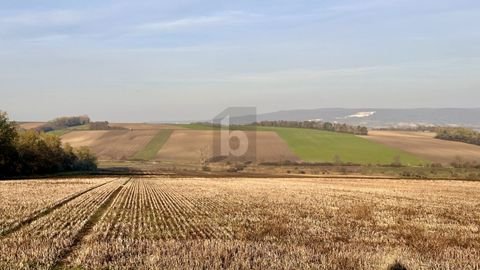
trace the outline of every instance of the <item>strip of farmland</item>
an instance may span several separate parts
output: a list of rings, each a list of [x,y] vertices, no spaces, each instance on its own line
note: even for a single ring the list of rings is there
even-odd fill
[[[66,143],[70,143],[73,147],[86,146],[90,148],[100,160],[126,160],[130,158],[141,150],[145,148],[158,132],[158,130],[113,130],[109,131],[73,131],[62,136],[62,142]]]
[[[214,136],[220,131],[202,130],[175,130],[168,140],[158,153],[157,159],[163,161],[200,164],[202,159],[213,158]],[[246,137],[242,138],[241,144],[255,143],[255,145],[246,153],[240,157],[243,161],[269,162],[287,161],[298,161],[299,159],[289,148],[287,144],[274,132],[265,132],[245,131]],[[224,137],[228,138],[228,133]]]
[[[480,146],[457,142],[442,140],[434,138],[435,134],[431,133],[413,132],[381,131],[372,131],[365,138],[378,143],[381,143],[390,147],[394,147],[421,157],[434,162],[448,164],[459,159],[462,161],[480,161]]]
[[[145,148],[138,152],[133,156],[133,159],[138,160],[150,160],[155,158],[157,154],[165,143],[166,143],[172,133],[172,130],[162,130],[158,132],[146,146]]]

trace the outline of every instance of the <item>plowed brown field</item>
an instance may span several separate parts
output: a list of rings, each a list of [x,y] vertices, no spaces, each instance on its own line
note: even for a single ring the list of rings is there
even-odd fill
[[[202,157],[212,158],[213,154],[214,135],[217,131],[183,130],[176,130],[157,155],[157,159],[169,161],[193,163],[199,163]],[[256,151],[248,151],[241,159],[248,160],[255,160],[256,162],[275,161],[284,161],[286,160],[295,161],[300,159],[289,149],[287,144],[274,132],[245,132],[250,143],[254,137]],[[240,143],[246,143],[244,141]]]
[[[176,125],[160,124],[140,123],[111,123],[110,126],[113,127],[118,127],[130,129],[135,130],[156,130],[175,129],[184,129],[186,128]]]
[[[113,130],[111,131],[73,131],[62,136],[62,141],[65,143],[70,143],[73,147],[86,146],[90,148],[97,156],[101,160],[122,160],[130,158],[145,147],[158,132],[158,130],[136,130],[132,131],[126,130]]]
[[[30,122],[26,123],[21,123],[19,124],[20,128],[27,129],[25,130],[34,129],[41,126],[42,125],[46,123],[43,122]]]
[[[397,148],[434,162],[447,164],[452,162],[458,157],[466,161],[480,161],[480,146],[473,145],[457,142],[442,140],[434,138],[435,133],[409,132],[385,131],[370,131],[369,136],[365,136],[367,139],[384,144],[391,147]]]

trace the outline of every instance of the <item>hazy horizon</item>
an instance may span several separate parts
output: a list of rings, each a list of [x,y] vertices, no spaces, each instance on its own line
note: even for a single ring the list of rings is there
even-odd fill
[[[190,0],[174,3],[152,1],[43,1],[28,1],[0,1],[0,110],[7,111],[12,119],[20,121],[44,121],[63,115],[87,114],[93,119],[125,122],[184,121],[211,118],[229,106],[256,106],[260,114],[284,110],[322,108],[476,108],[480,97],[480,3],[476,1],[428,0],[420,2],[411,0],[325,1],[247,1],[235,2]]]
[[[46,122],[54,119],[59,117],[80,116],[85,115],[90,117],[92,121],[108,121],[114,123],[189,123],[206,121],[209,122],[216,118],[220,112],[218,112],[214,115],[204,118],[196,118],[172,119],[156,119],[148,120],[129,120],[116,119],[96,118],[86,113],[81,113],[73,115],[65,114],[61,113],[53,117],[46,119],[16,119],[9,115],[9,116],[12,121],[23,122]],[[344,107],[325,107],[321,108],[303,108],[289,109],[273,111],[257,111],[257,115],[261,116],[285,112],[313,111],[320,110],[353,110],[357,112],[369,112],[377,110],[480,110],[480,107],[467,107],[463,108],[457,107],[433,107],[401,108],[400,107],[394,108],[368,107],[358,108],[350,107],[352,108]]]

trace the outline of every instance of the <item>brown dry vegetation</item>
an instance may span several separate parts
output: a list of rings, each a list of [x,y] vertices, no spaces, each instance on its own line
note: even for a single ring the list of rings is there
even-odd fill
[[[38,128],[39,127],[45,124],[44,122],[26,122],[24,123],[19,123],[19,127],[27,130],[32,129]]]
[[[36,213],[50,207],[55,203],[63,199],[94,186],[102,183],[108,180],[96,179],[97,180],[86,179],[79,179],[75,180],[69,179],[59,179],[55,180],[42,180],[16,181],[0,182],[0,234],[5,230]]]
[[[214,134],[219,131],[185,130],[175,130],[167,142],[158,153],[157,160],[191,163],[199,163],[203,155],[207,158],[212,158],[213,152]],[[272,161],[270,162],[290,160],[295,161],[300,159],[291,151],[286,143],[274,132],[250,132],[246,131],[247,136],[249,141],[256,141],[256,152],[252,151],[248,152],[242,157],[246,160],[256,160],[257,162]],[[255,140],[252,139],[254,136]]]
[[[145,147],[158,132],[158,130],[136,130],[132,131],[128,130],[113,130],[109,131],[73,131],[62,136],[62,143],[69,143],[74,147],[86,146],[90,148],[100,160],[124,160],[130,158]]]
[[[459,157],[465,161],[480,161],[480,146],[457,142],[434,139],[435,133],[413,132],[385,131],[370,131],[368,136],[363,137],[373,141],[384,144],[391,147],[397,148],[434,162],[448,164],[454,161]]]
[[[397,262],[409,269],[478,269],[480,265],[480,214],[477,210],[480,205],[480,182],[440,181],[324,179],[199,179],[137,178],[125,183],[126,179],[118,180],[87,193],[17,231],[0,239],[0,269],[21,268],[47,268],[51,267],[93,269],[259,269],[385,269]]]
[[[61,207],[44,216],[39,217],[38,219],[14,232],[0,238],[0,269],[50,269],[56,262],[63,252],[71,246],[75,240],[77,235],[89,218],[94,214],[96,209],[115,191],[122,182],[118,180],[106,184],[72,200]]]

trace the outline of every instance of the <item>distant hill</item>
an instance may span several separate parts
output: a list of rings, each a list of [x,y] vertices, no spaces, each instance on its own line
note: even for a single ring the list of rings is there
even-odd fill
[[[392,127],[403,127],[421,125],[461,126],[469,127],[479,129],[480,127],[480,108],[465,109],[457,108],[448,108],[436,109],[432,108],[412,109],[387,109],[365,108],[352,109],[334,108],[329,108],[325,109],[293,110],[275,112],[257,115],[257,121],[276,120],[305,121],[309,120],[346,123],[353,125],[361,125],[373,128]]]

